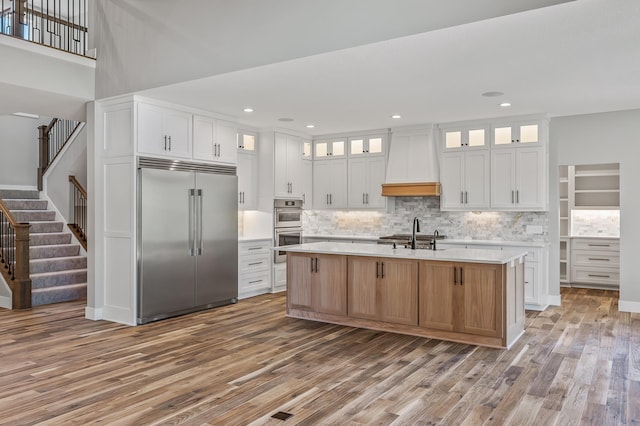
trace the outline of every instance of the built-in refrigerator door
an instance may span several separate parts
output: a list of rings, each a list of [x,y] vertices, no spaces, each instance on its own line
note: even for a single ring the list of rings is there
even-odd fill
[[[193,237],[195,196],[190,194],[195,185],[195,176],[194,172],[160,170],[143,168],[139,170],[139,208],[139,282],[138,323],[143,323],[175,315],[194,306],[195,284],[195,258],[190,251],[193,247]]]
[[[198,210],[202,212],[198,222],[197,248],[201,249],[196,259],[196,305],[219,305],[234,302],[238,295],[238,248],[237,176],[197,173],[196,178],[196,186],[199,194]]]

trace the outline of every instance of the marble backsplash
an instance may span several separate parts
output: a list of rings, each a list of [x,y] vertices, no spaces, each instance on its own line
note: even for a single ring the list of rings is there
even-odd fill
[[[453,239],[503,240],[514,241],[532,241],[541,242],[548,241],[548,213],[544,212],[441,212],[439,197],[396,197],[393,212],[367,211],[358,211],[308,210],[303,212],[303,233],[314,235],[374,235],[378,236],[402,233],[411,233],[413,217],[419,217],[422,234],[430,234],[437,229],[439,233]]]
[[[571,220],[571,236],[588,236],[611,237],[620,237],[620,210],[573,210]]]

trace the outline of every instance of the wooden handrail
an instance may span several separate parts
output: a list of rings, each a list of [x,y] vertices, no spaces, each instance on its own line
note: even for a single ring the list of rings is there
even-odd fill
[[[69,178],[69,182],[71,182],[76,189],[86,198],[87,198],[87,192],[76,178],[74,175],[70,175]]]
[[[38,190],[43,190],[43,181],[44,175],[49,167],[55,160],[77,130],[81,126],[82,122],[53,118],[48,125],[42,125],[38,127],[39,134],[38,138],[39,142],[39,166],[37,170],[37,180]]]
[[[31,309],[31,291],[29,242],[30,238],[30,224],[17,221],[4,202],[0,199],[0,228],[2,236],[0,239],[0,260],[3,266],[1,272],[12,291],[12,307],[14,310]]]

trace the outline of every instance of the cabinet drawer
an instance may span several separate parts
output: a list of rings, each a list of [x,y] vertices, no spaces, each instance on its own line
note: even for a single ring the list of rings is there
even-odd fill
[[[578,250],[583,249],[587,250],[610,251],[619,251],[619,240],[615,239],[572,239],[571,246],[572,250]]]
[[[238,278],[238,292],[241,297],[249,293],[257,294],[257,292],[264,291],[271,291],[270,272],[269,268],[268,270],[244,274],[240,274]]]
[[[573,266],[598,267],[612,268],[619,269],[619,254],[611,251],[581,250],[573,250],[571,254],[571,261]]]
[[[618,285],[619,283],[619,271],[610,269],[602,268],[572,267],[571,272],[572,282],[583,283]]]
[[[238,263],[239,273],[246,273],[255,271],[268,269],[271,264],[271,258],[268,253],[264,253],[266,254],[238,256]]]
[[[270,249],[273,243],[269,240],[263,240],[265,241],[246,242],[242,242],[238,243],[238,253],[240,257],[247,255],[251,255],[266,254],[270,256]]]

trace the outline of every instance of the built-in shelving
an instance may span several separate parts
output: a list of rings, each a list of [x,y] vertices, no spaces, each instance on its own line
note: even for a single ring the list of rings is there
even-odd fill
[[[568,285],[571,281],[570,276],[570,266],[569,262],[570,256],[570,239],[560,237],[560,284]]]

